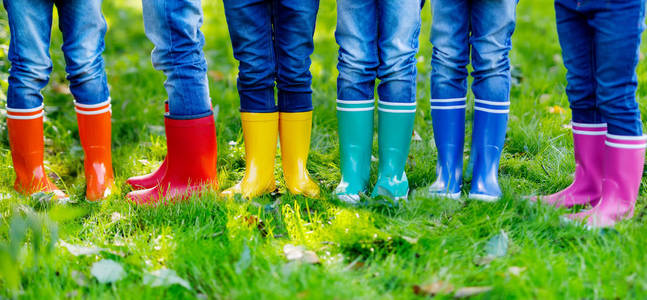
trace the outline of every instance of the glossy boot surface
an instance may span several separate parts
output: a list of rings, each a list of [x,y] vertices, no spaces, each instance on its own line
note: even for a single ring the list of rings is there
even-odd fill
[[[370,174],[371,156],[373,139],[374,113],[375,100],[348,101],[343,100],[337,100],[337,114],[340,156],[341,180],[335,190],[336,197],[342,201],[352,204],[360,202],[360,193],[366,193]]]
[[[378,178],[372,194],[373,197],[384,196],[392,199],[396,201],[408,199],[409,185],[405,171],[413,129],[416,107],[416,103],[399,103],[378,101],[378,129],[379,161]]]
[[[44,157],[43,109],[43,106],[33,109],[15,109],[7,108],[7,123],[11,153],[16,179],[14,185],[15,190],[25,195],[30,195],[34,193],[41,192],[52,193],[56,199],[68,199],[67,195],[52,183],[48,177],[43,163]]]
[[[80,140],[85,153],[84,164],[86,183],[86,199],[90,201],[97,201],[106,197],[110,194],[114,184],[114,180],[111,151],[111,108],[110,99],[105,102],[93,105],[75,104]]]
[[[148,174],[137,176],[131,177],[127,179],[126,183],[134,189],[146,189],[151,188],[157,185],[162,179],[167,168],[167,161],[165,156],[165,158],[161,165],[157,169],[152,172]],[[165,113],[168,113],[169,111],[168,101],[165,101]]]
[[[591,209],[575,214],[567,215],[569,219],[581,222],[587,227],[592,228],[612,227],[619,221],[633,217],[635,205],[642,177],[645,157],[645,148],[647,144],[647,137],[643,136],[635,137],[610,135],[608,134],[605,142],[603,166],[604,177],[602,184],[602,194],[599,202]]]
[[[281,154],[284,176],[287,188],[293,194],[298,194],[313,198],[317,198],[320,192],[318,185],[311,179],[306,167],[307,163],[311,137],[312,115],[312,111],[307,112],[299,112],[291,113],[279,112],[279,129],[281,149],[282,155]]]
[[[205,117],[196,119],[180,120],[165,117],[165,128],[167,139],[167,171],[158,185],[152,188],[130,192],[127,196],[130,200],[140,204],[155,204],[160,202],[167,203],[171,200],[184,200],[207,189],[218,189],[217,172],[217,150],[216,131],[213,116],[209,115]]]
[[[475,104],[471,155],[473,160],[473,167],[470,194],[468,198],[489,202],[498,201],[502,194],[498,181],[498,170],[505,139],[509,109],[509,102],[500,102],[481,100],[476,99]]]
[[[276,184],[274,176],[274,166],[276,153],[279,124],[279,113],[252,113],[242,112],[241,118],[245,148],[245,174],[242,180],[234,186],[224,191],[222,195],[226,197],[232,197],[237,194],[239,194],[248,199],[272,192],[276,189]]]
[[[590,204],[595,206],[600,199],[602,191],[603,168],[606,128],[606,124],[586,124],[572,123],[573,133],[575,165],[575,173],[573,183],[565,189],[551,195],[538,197],[541,202],[547,204],[557,207],[565,207],[569,208],[576,205],[583,205]],[[530,199],[537,202],[537,196]]]
[[[461,191],[463,167],[463,154],[465,134],[465,118],[466,98],[460,98],[456,99],[431,99],[431,114],[433,123],[434,137],[434,141],[437,149],[438,159],[436,167],[436,179],[428,189],[429,195],[456,199],[460,197]]]

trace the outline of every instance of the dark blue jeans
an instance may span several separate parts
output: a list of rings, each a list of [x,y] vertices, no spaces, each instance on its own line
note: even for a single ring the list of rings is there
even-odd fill
[[[511,38],[516,26],[516,7],[519,0],[431,0],[433,19],[431,37],[431,41],[433,45],[431,81],[431,100],[456,100],[460,103],[464,103],[467,92],[467,81],[468,73],[467,66],[471,61],[473,69],[472,75],[474,79],[471,88],[476,99],[492,102],[509,103],[510,85],[510,70],[509,53],[511,49]],[[453,105],[450,101],[445,103]]]
[[[49,52],[53,9],[55,2],[59,17],[59,25],[63,38],[62,48],[66,63],[67,78],[70,82],[70,90],[78,104],[97,104],[109,100],[109,93],[102,55],[104,48],[104,38],[107,28],[105,20],[101,12],[101,0],[70,0],[64,1],[42,0],[3,0],[4,6],[7,11],[11,36],[8,57],[11,64],[7,97],[7,107],[15,109],[31,109],[41,106],[43,102],[42,89],[47,85],[52,68],[52,63]]]
[[[556,0],[555,4],[558,33],[565,65],[567,69],[567,78],[568,84],[566,90],[572,111],[572,121],[580,123],[607,123],[609,134],[635,136],[643,135],[639,109],[636,100],[637,79],[636,68],[638,61],[641,36],[645,26],[644,21],[645,0]]]
[[[203,52],[204,36],[200,30],[203,20],[201,0],[142,0],[144,23],[147,36],[155,46],[152,55],[152,61],[155,68],[164,72],[167,78],[164,84],[167,91],[169,103],[169,117],[176,119],[192,119],[204,117],[211,114],[211,106],[209,94],[207,74],[207,63]]]
[[[311,64],[310,56],[314,49],[313,37],[319,4],[319,0],[224,0],[225,12],[235,57],[240,62],[237,85],[241,103],[241,112],[303,112],[312,110],[312,76],[309,69]],[[274,96],[275,82],[278,89],[278,108]]]

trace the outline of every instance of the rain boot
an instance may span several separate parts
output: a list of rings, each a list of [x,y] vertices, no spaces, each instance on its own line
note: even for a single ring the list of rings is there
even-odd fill
[[[465,134],[465,118],[466,98],[458,98],[454,99],[431,99],[431,114],[433,123],[434,139],[438,155],[438,159],[436,167],[436,172],[437,178],[429,188],[430,195],[444,197],[452,199],[457,199],[461,196],[461,191],[463,167],[463,154]]]
[[[291,113],[283,112],[279,112],[279,128],[283,170],[286,185],[290,193],[303,195],[312,198],[318,198],[320,190],[317,184],[311,180],[308,171],[306,167],[310,145],[312,120],[312,111],[307,112],[295,112]]]
[[[498,181],[498,170],[505,139],[510,102],[500,102],[481,100],[475,99],[475,105],[472,144],[472,150],[470,154],[473,160],[473,169],[470,193],[468,197],[472,199],[490,202],[498,201],[502,194]]]
[[[341,180],[335,190],[336,197],[342,201],[351,204],[357,204],[360,200],[360,194],[366,194],[370,173],[371,157],[373,138],[374,108],[375,104],[374,100],[351,101],[343,100],[337,100],[337,114],[340,158]]]
[[[588,228],[596,228],[611,227],[621,220],[632,218],[643,173],[645,154],[645,148],[647,144],[647,136],[620,136],[608,134],[604,145],[602,192],[600,200],[593,208],[579,213],[568,215],[569,219],[581,222]]]
[[[397,202],[408,199],[409,186],[405,170],[413,130],[416,108],[416,103],[401,103],[378,101],[378,133],[379,161],[378,178],[371,197],[383,196],[387,197]]]
[[[224,191],[222,195],[230,198],[237,194],[241,194],[244,198],[249,199],[272,192],[276,189],[276,184],[274,176],[274,166],[276,153],[279,124],[279,113],[254,113],[242,112],[241,117],[245,147],[245,161],[246,163],[245,174],[242,180],[234,186]]]
[[[139,204],[155,204],[161,201],[166,203],[170,200],[185,200],[191,196],[199,194],[205,190],[218,188],[217,173],[217,145],[215,125],[213,115],[195,119],[173,119],[168,114],[165,118],[165,129],[167,140],[167,170],[158,185],[152,188],[130,192],[127,196],[130,200]]]
[[[556,207],[565,207],[569,208],[578,205],[583,205],[590,204],[595,207],[601,197],[602,185],[605,135],[607,128],[605,123],[597,124],[590,124],[572,123],[575,163],[576,163],[573,183],[565,189],[551,195],[538,197],[541,202]],[[537,197],[534,197],[530,199],[537,202]]]
[[[66,194],[53,184],[48,177],[43,163],[44,157],[43,106],[32,109],[17,109],[7,108],[7,124],[13,165],[16,176],[14,185],[14,189],[21,194],[28,195],[39,192],[52,193],[56,199],[63,200],[69,198]]]
[[[129,185],[134,189],[146,189],[151,188],[155,186],[159,183],[167,169],[167,161],[166,156],[161,165],[154,171],[146,175],[136,176],[130,178],[125,182]],[[169,113],[168,99],[165,103],[165,113]]]
[[[114,184],[111,150],[111,106],[109,99],[102,103],[90,105],[75,103],[75,108],[77,119],[81,144],[85,152],[84,165],[86,180],[86,199],[90,201],[97,201],[110,195]]]

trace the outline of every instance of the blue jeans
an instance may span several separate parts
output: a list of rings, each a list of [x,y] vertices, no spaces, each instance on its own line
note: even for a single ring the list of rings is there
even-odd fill
[[[636,97],[637,81],[636,68],[638,61],[641,36],[645,26],[645,0],[588,1],[564,0],[556,0],[555,4],[558,33],[565,65],[567,69],[567,84],[566,92],[569,98],[573,122],[584,123],[607,123],[609,134],[636,136],[642,135],[642,125]]]
[[[309,69],[311,64],[310,56],[314,49],[313,37],[319,4],[319,0],[224,0],[224,7],[235,58],[240,62],[237,85],[241,103],[240,112],[303,112],[312,110],[312,76]],[[278,89],[278,108],[275,100],[274,91],[275,81]]]
[[[518,0],[431,0],[433,16],[431,39],[433,45],[431,83],[431,99],[459,99],[467,96],[467,66],[470,62],[470,45],[472,50],[471,57],[473,82],[471,87],[476,99],[488,101],[509,102],[510,84],[510,73],[509,52],[511,48],[511,37],[514,31],[516,23],[516,7]]]
[[[207,63],[203,52],[204,36],[200,30],[203,20],[201,0],[142,0],[145,29],[147,36],[155,46],[151,56],[154,68],[163,71],[167,78],[164,84],[167,91],[169,103],[169,117],[175,119],[192,119],[204,117],[211,114],[211,106],[209,94],[207,74]]]
[[[335,34],[336,40],[339,45],[337,91],[339,100],[365,100],[374,99],[375,79],[380,79],[378,90],[380,100],[387,102],[403,102],[408,103],[415,102],[416,92],[416,54],[418,50],[418,40],[421,24],[420,12],[422,4],[421,0],[337,0],[337,26]]]
[[[47,85],[52,68],[52,63],[49,51],[54,0],[4,0],[3,4],[7,11],[11,36],[8,57],[11,65],[7,98],[7,107],[17,109],[29,109],[41,106],[43,102],[42,89]],[[96,104],[104,102],[109,99],[109,93],[102,55],[104,48],[104,38],[107,28],[105,20],[101,12],[101,0],[69,0],[56,2],[59,18],[59,27],[63,36],[63,44],[62,48],[65,58],[70,90],[77,102],[83,104]]]

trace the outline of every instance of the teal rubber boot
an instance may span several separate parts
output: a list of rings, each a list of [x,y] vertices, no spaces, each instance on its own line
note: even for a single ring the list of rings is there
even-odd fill
[[[370,174],[371,154],[373,138],[374,100],[351,101],[337,100],[337,108],[338,130],[340,149],[340,165],[342,178],[335,191],[337,198],[344,202],[352,204],[357,204],[360,200],[360,193],[366,193]]]
[[[384,196],[392,199],[395,201],[406,200],[408,195],[409,189],[408,181],[405,172],[405,168],[410,146],[416,109],[416,103],[398,103],[379,101],[378,106],[378,133],[379,155],[379,164],[378,179],[372,194],[373,197]]]

